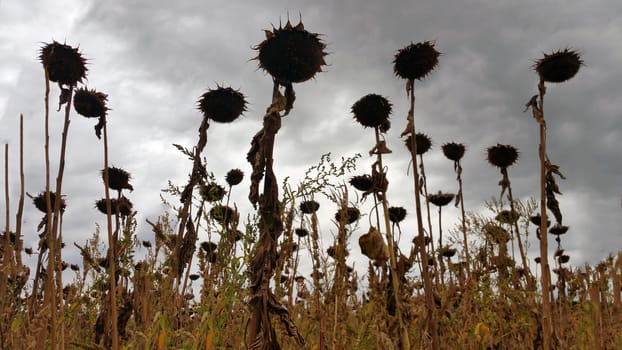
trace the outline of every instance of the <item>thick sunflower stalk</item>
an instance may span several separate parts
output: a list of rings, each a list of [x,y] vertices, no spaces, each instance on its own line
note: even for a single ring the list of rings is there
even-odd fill
[[[440,53],[434,48],[434,43],[426,41],[421,43],[411,44],[398,51],[394,59],[394,71],[397,76],[407,80],[406,89],[409,98],[410,106],[407,118],[407,125],[401,136],[409,135],[411,140],[410,145],[414,176],[414,187],[418,235],[417,239],[421,242],[425,242],[425,238],[422,218],[420,197],[421,189],[418,170],[417,160],[416,127],[415,129],[414,107],[415,103],[414,84],[415,80],[423,80],[438,64],[438,60]],[[427,311],[426,316],[426,330],[432,340],[432,348],[435,350],[440,349],[440,343],[435,316],[435,308],[431,277],[427,267],[428,257],[426,250],[425,244],[420,244],[419,247],[420,258],[423,266],[422,271],[424,284],[425,302]]]
[[[293,83],[303,82],[312,78],[319,72],[324,64],[325,46],[318,38],[318,34],[311,33],[305,30],[302,22],[293,27],[289,21],[286,25],[266,32],[266,39],[257,46],[259,66],[273,77],[272,101],[264,116],[262,129],[253,137],[247,159],[252,166],[251,182],[249,199],[255,207],[259,206],[260,221],[259,219],[260,237],[249,263],[250,285],[250,298],[249,305],[251,314],[246,338],[248,349],[276,349],[280,348],[271,319],[271,315],[277,315],[289,335],[294,337],[299,346],[306,344],[291,318],[288,311],[277,299],[270,287],[270,282],[277,264],[277,242],[283,231],[283,223],[281,219],[278,185],[273,169],[273,158],[275,138],[281,127],[281,118],[289,114],[293,106],[295,98]],[[263,190],[261,196],[258,190],[263,179]],[[280,92],[280,87],[284,87],[284,93]]]
[[[551,284],[550,269],[548,259],[547,216],[547,207],[553,213],[560,226],[562,217],[554,193],[560,193],[553,177],[554,173],[562,177],[558,166],[552,164],[549,160],[546,148],[546,124],[543,106],[546,91],[545,82],[560,83],[568,80],[574,77],[583,63],[579,53],[573,50],[566,49],[549,54],[545,54],[543,58],[536,61],[533,67],[539,77],[538,94],[533,96],[526,105],[526,110],[531,109],[534,119],[538,122],[540,142],[539,147],[540,171],[540,230],[541,234],[540,247],[541,280],[542,294],[542,308],[543,348],[547,350],[552,348],[553,325],[550,295]]]

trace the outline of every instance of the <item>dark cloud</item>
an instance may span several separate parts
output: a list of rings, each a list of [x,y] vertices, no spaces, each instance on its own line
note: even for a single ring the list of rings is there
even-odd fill
[[[392,61],[396,51],[412,42],[433,40],[442,54],[438,68],[424,81],[415,83],[417,128],[432,137],[433,149],[424,157],[430,192],[456,190],[452,163],[444,158],[439,147],[448,140],[466,143],[467,149],[463,162],[467,210],[483,212],[483,202],[499,195],[500,173],[485,161],[487,148],[497,143],[512,144],[520,150],[520,161],[509,170],[515,196],[524,200],[538,195],[538,130],[530,112],[523,113],[524,104],[537,90],[537,77],[531,65],[545,53],[568,47],[580,50],[586,63],[574,79],[563,84],[549,84],[545,101],[549,154],[568,179],[559,183],[563,194],[559,199],[569,230],[563,242],[576,264],[600,259],[616,248],[620,222],[622,115],[618,106],[622,47],[616,44],[622,33],[621,4],[613,1],[579,2],[555,1],[498,2],[480,1],[381,2],[344,0],[340,1],[273,1],[258,3],[229,2],[215,6],[202,1],[164,2],[113,1],[109,2],[0,3],[0,140],[10,145],[11,169],[17,169],[17,131],[19,114],[24,113],[26,148],[26,190],[34,194],[43,189],[43,73],[37,58],[40,45],[53,39],[77,46],[89,60],[88,86],[109,94],[110,163],[132,172],[135,191],[129,195],[139,212],[139,236],[148,240],[149,228],[142,227],[145,218],[153,218],[163,211],[158,192],[170,180],[182,185],[192,165],[170,145],[176,143],[190,148],[195,142],[201,117],[195,102],[203,92],[220,84],[242,90],[249,102],[248,111],[235,124],[209,126],[206,155],[209,169],[221,180],[230,168],[240,168],[251,174],[245,159],[251,137],[261,128],[261,116],[270,102],[271,78],[257,67],[253,48],[265,38],[263,30],[302,18],[308,30],[319,33],[328,46],[327,67],[312,81],[295,85],[297,103],[277,136],[275,163],[279,180],[288,176],[295,184],[323,153],[332,152],[334,158],[362,153],[357,173],[366,173],[372,162],[366,152],[374,145],[373,130],[361,128],[353,119],[349,108],[361,97],[371,92],[384,95],[393,103],[392,128],[385,138],[393,153],[385,157],[389,173],[391,202],[414,213],[408,152],[399,138],[408,108],[404,81],[393,76]],[[68,203],[65,225],[66,240],[83,241],[103,220],[92,204],[104,194],[98,171],[103,167],[103,144],[94,137],[93,122],[72,115],[65,187]],[[52,163],[57,166],[61,113],[52,113]],[[242,209],[248,211],[246,188],[235,188]],[[11,175],[11,197],[17,198],[19,188],[16,175]],[[445,221],[452,228],[459,212],[448,209]],[[38,222],[37,212],[26,215],[30,228]],[[413,233],[414,214],[409,215],[412,224],[403,224],[404,232]],[[59,91],[53,86],[51,100],[55,102]],[[321,228],[330,233],[331,225],[326,221]],[[356,252],[357,232],[351,240]],[[529,250],[535,255],[537,242]]]

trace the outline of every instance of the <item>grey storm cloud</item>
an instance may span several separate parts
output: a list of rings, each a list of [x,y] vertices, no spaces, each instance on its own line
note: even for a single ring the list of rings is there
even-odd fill
[[[373,145],[373,132],[356,124],[349,109],[354,102],[368,93],[379,93],[393,102],[392,128],[385,137],[393,153],[385,157],[389,172],[391,204],[414,209],[408,154],[398,133],[404,128],[407,109],[405,82],[394,76],[392,66],[393,54],[410,43],[431,40],[442,54],[437,70],[415,86],[417,129],[431,136],[434,148],[424,157],[431,192],[456,189],[452,164],[441,155],[440,146],[449,141],[464,142],[468,148],[463,162],[467,210],[483,212],[483,202],[499,196],[499,171],[485,162],[486,148],[499,143],[515,145],[520,151],[520,160],[509,170],[515,196],[524,200],[538,195],[537,126],[530,113],[523,113],[524,105],[537,90],[537,76],[532,68],[534,60],[549,52],[569,47],[580,51],[586,64],[572,81],[561,84],[549,84],[544,106],[548,125],[548,153],[568,179],[560,182],[563,195],[558,198],[570,229],[563,242],[577,264],[597,261],[619,248],[621,182],[622,120],[619,106],[622,48],[617,42],[622,35],[622,4],[618,1],[462,1],[389,1],[316,1],[212,2],[200,1],[120,1],[0,2],[0,141],[10,144],[11,169],[17,169],[18,116],[25,114],[26,190],[34,195],[43,189],[43,71],[37,57],[41,44],[55,40],[77,46],[89,61],[87,86],[109,94],[110,164],[127,169],[133,176],[135,191],[129,195],[139,213],[139,237],[150,239],[149,227],[143,221],[163,213],[159,192],[169,181],[183,185],[191,164],[170,145],[176,143],[189,147],[195,143],[201,116],[196,103],[201,93],[220,84],[241,90],[249,101],[248,111],[233,125],[212,125],[208,131],[207,166],[221,181],[231,167],[251,173],[245,158],[251,138],[261,128],[261,118],[270,98],[272,78],[257,67],[255,46],[265,38],[264,31],[301,17],[307,30],[320,33],[329,53],[326,68],[311,81],[294,86],[298,97],[293,112],[285,118],[276,142],[275,165],[278,178],[297,182],[322,154],[332,152],[335,158],[362,153],[357,173],[366,172],[373,161],[366,154]],[[99,172],[103,165],[102,143],[93,136],[93,122],[72,116],[65,189],[68,205],[65,224],[66,241],[84,241],[102,220],[93,203],[104,194]],[[10,196],[17,199],[19,182],[16,175],[10,175]],[[241,207],[250,212],[245,189],[235,191]],[[26,217],[31,228],[40,220],[32,207]],[[58,145],[61,126],[53,125],[51,143]],[[531,255],[536,254],[537,242],[531,241]],[[326,221],[322,230],[331,232],[331,225]],[[56,123],[61,119],[60,113],[51,115]],[[52,102],[59,92],[52,87]]]

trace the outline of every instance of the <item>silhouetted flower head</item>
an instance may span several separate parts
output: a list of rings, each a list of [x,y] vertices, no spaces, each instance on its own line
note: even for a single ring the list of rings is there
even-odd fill
[[[354,176],[350,178],[349,183],[356,189],[363,192],[368,191],[372,188],[373,184],[372,178],[370,175],[364,174],[366,175],[360,175]]]
[[[394,58],[394,74],[402,78],[412,80],[423,80],[438,64],[438,59],[440,54],[435,48],[433,42],[427,41],[414,44],[413,43],[399,50],[398,51]]]
[[[335,219],[337,222],[341,222],[342,218],[343,217],[346,224],[351,224],[355,222],[359,219],[360,215],[360,212],[357,208],[353,207],[348,207],[345,211],[341,209],[338,210],[335,215]]]
[[[311,214],[317,211],[320,207],[319,203],[313,200],[311,200],[307,201],[301,202],[299,208],[302,213],[307,214]]]
[[[227,192],[223,187],[213,182],[205,185],[201,187],[200,195],[207,201],[210,202],[217,202],[223,199]]]
[[[550,54],[545,54],[543,58],[537,60],[533,67],[540,77],[546,82],[559,83],[566,81],[574,77],[584,62],[577,51],[566,49],[557,51]]]
[[[45,192],[41,192],[40,194],[36,196],[33,200],[33,204],[35,205],[37,209],[44,213],[47,213],[47,201],[46,197]],[[54,192],[50,192],[50,196],[51,210],[54,211],[55,202],[56,196]],[[61,195],[61,198],[60,209],[63,213],[66,207],[66,203],[65,200],[64,200]]]
[[[431,148],[432,142],[430,137],[423,133],[417,133],[415,137],[416,147],[416,154],[419,155],[425,154]],[[411,151],[412,136],[408,136],[408,137],[404,142],[407,149]]]
[[[246,109],[246,104],[245,96],[240,92],[229,87],[225,88],[219,86],[215,89],[207,90],[199,99],[199,109],[202,113],[204,117],[219,123],[230,123],[237,119]]]
[[[95,89],[90,90],[86,88],[80,88],[76,90],[73,99],[74,107],[77,113],[87,118],[96,118],[105,116],[108,109],[106,105],[108,95],[101,92],[97,92]]]
[[[389,209],[388,207],[389,217],[390,221],[394,223],[398,223],[404,220],[405,217],[407,213],[405,208],[401,207],[390,207]]]
[[[118,199],[110,199],[111,211],[112,215],[118,214],[122,216],[129,216],[132,212],[133,205],[130,200],[123,196]],[[106,199],[102,198],[96,202],[96,207],[102,214],[107,214]]]
[[[239,184],[243,180],[244,174],[242,170],[238,169],[232,169],[227,173],[226,177],[226,181],[230,186],[234,186]]]
[[[281,84],[298,83],[306,81],[312,78],[318,73],[322,71],[321,67],[326,64],[324,58],[327,54],[324,50],[326,46],[319,38],[319,34],[311,33],[305,30],[302,22],[294,26],[288,21],[284,27],[274,28],[270,31],[266,30],[266,39],[254,48],[259,51],[259,55],[255,58],[259,60],[259,67],[267,72],[276,80]]]
[[[41,48],[39,57],[44,67],[48,73],[48,77],[50,81],[65,85],[74,86],[85,78],[87,70],[86,65],[86,61],[82,56],[78,49],[70,46],[53,41],[52,43],[46,44]]]
[[[434,194],[428,195],[428,201],[435,205],[439,207],[445,206],[447,205],[454,199],[455,195],[451,193],[443,193],[440,191],[436,194]]]
[[[392,105],[385,97],[375,94],[368,94],[360,99],[352,106],[351,110],[354,115],[355,120],[365,127],[378,127],[387,122],[392,111]]]
[[[502,168],[506,168],[514,164],[517,160],[519,155],[518,150],[514,146],[510,145],[504,145],[498,144],[488,148],[487,153],[487,159],[490,164],[497,167]]]
[[[464,154],[465,150],[465,146],[460,143],[450,142],[441,146],[444,155],[449,159],[455,161],[460,161]]]
[[[115,167],[108,167],[108,188],[115,190],[120,191],[124,189],[128,189],[133,192],[133,188],[131,184],[129,184],[129,180],[131,179],[131,175],[123,169]],[[105,173],[103,168],[101,171],[102,179],[105,183],[104,177]]]

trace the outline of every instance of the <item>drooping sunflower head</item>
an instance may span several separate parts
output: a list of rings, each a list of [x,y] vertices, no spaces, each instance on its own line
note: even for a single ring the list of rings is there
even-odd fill
[[[442,149],[443,153],[447,158],[456,162],[461,160],[465,152],[465,148],[464,144],[460,143],[450,142],[443,145],[442,144]]]
[[[52,43],[46,44],[41,48],[39,58],[44,67],[47,71],[49,80],[53,82],[57,82],[64,85],[74,86],[85,78],[87,70],[86,65],[86,61],[82,56],[78,49],[65,44],[54,41]]]
[[[392,111],[392,104],[383,96],[375,94],[368,94],[357,101],[351,108],[351,110],[354,115],[355,120],[365,127],[378,127],[386,124]]]
[[[394,71],[395,75],[408,80],[422,80],[430,73],[431,73],[438,64],[438,60],[440,53],[435,48],[433,42],[427,41],[414,44],[413,43],[399,50],[394,57]]]
[[[313,200],[307,200],[309,201],[305,201],[301,202],[299,208],[302,213],[307,214],[311,214],[315,212],[319,209],[320,205],[319,203]]]
[[[219,86],[215,89],[211,89],[201,95],[198,102],[199,104],[198,108],[202,113],[204,117],[220,123],[230,123],[237,119],[246,109],[246,103],[245,96],[240,92],[229,87],[225,88]]]
[[[43,213],[47,213],[47,200],[45,191],[40,193],[40,194],[33,198],[33,203],[36,207],[38,209]],[[50,200],[52,212],[54,210],[55,204],[56,195],[54,192],[50,192]],[[61,199],[60,206],[61,212],[64,212],[66,205],[65,201],[61,195]]]
[[[550,54],[544,54],[543,58],[537,60],[533,66],[534,70],[536,71],[543,81],[555,83],[560,83],[568,80],[574,77],[584,63],[580,55],[577,51],[566,48],[566,49],[557,51]]]
[[[311,33],[304,29],[303,23],[299,22],[295,27],[288,21],[284,27],[280,26],[271,30],[266,30],[266,39],[254,48],[259,52],[256,58],[259,62],[259,67],[270,74],[275,80],[282,84],[297,83],[303,82],[312,78],[318,73],[322,71],[321,67],[326,64],[324,57],[328,54],[324,51],[326,46],[319,38],[320,34]]]
[[[389,217],[390,221],[394,223],[399,223],[405,219],[407,212],[405,208],[401,207],[390,207],[389,209],[388,207]]]
[[[512,145],[506,145],[498,144],[487,149],[487,158],[488,162],[492,165],[503,169],[508,167],[512,165],[517,161],[519,154],[518,150]]]
[[[76,90],[73,99],[74,107],[77,113],[87,118],[96,118],[105,116],[108,109],[106,105],[108,96],[107,94],[93,90],[95,89],[90,90],[86,88],[81,88]]]
[[[432,194],[428,195],[428,201],[437,206],[440,207],[448,205],[454,198],[456,196],[452,193],[444,193],[440,191],[436,194]]]
[[[431,147],[432,143],[431,138],[427,135],[423,133],[417,133],[415,137],[416,147],[416,154],[421,155],[427,152]],[[412,136],[409,136],[404,142],[407,149],[411,151]]]
[[[355,207],[348,207],[345,211],[341,208],[336,212],[335,217],[335,221],[340,222],[341,222],[343,219],[346,224],[351,224],[357,221],[360,217],[360,211]]]
[[[114,167],[108,167],[108,188],[119,191],[126,189],[133,191],[133,186],[129,182],[132,176],[125,170],[120,168]],[[105,171],[103,169],[101,170],[102,178],[104,181]]]
[[[373,180],[371,176],[366,174],[364,175],[357,175],[350,178],[349,183],[356,189],[363,192],[368,191],[373,187]]]

